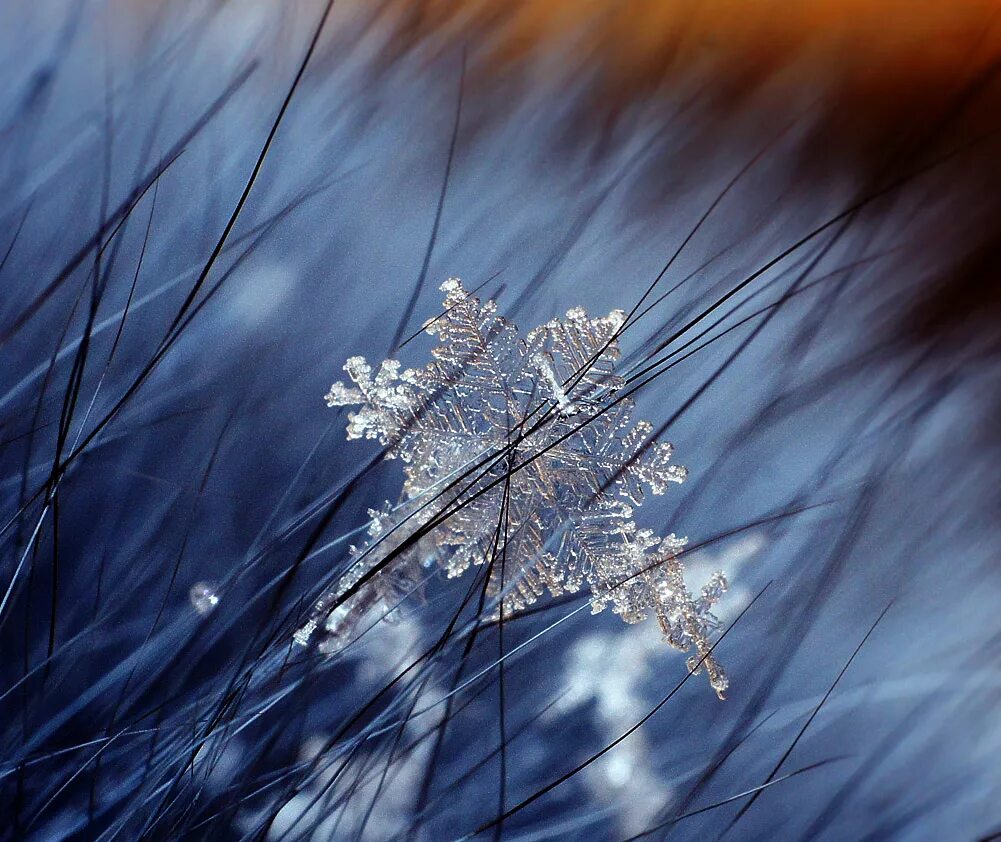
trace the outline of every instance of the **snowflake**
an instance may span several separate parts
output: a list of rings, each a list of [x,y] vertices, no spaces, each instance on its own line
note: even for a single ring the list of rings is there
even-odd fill
[[[728,587],[722,572],[713,575],[697,597],[688,590],[679,554],[687,541],[671,534],[661,538],[632,520],[647,491],[659,495],[686,478],[686,469],[671,463],[672,446],[650,440],[651,424],[631,421],[632,401],[617,393],[624,383],[613,371],[619,355],[617,336],[625,318],[621,310],[593,320],[579,307],[521,337],[514,325],[497,315],[494,301],[480,302],[453,277],[444,283],[444,312],[423,327],[439,340],[426,367],[401,371],[399,362],[387,359],[375,373],[363,357],[350,357],[344,367],[352,384],[335,383],[325,397],[328,406],[360,406],[348,414],[347,439],[377,439],[386,449],[386,458],[404,462],[405,480],[398,505],[372,511],[367,545],[351,548],[351,565],[295,637],[304,645],[320,630],[320,648],[330,653],[342,647],[370,611],[384,615],[406,594],[418,588],[423,567],[440,566],[453,578],[474,565],[490,564],[488,592],[499,597],[499,608],[507,617],[536,601],[546,591],[556,597],[588,586],[594,614],[608,606],[630,624],[655,615],[669,644],[686,653],[690,670],[705,665],[711,685],[722,699],[728,679],[710,652],[712,632],[720,625],[710,610]],[[368,574],[370,579],[347,599],[343,595]]]

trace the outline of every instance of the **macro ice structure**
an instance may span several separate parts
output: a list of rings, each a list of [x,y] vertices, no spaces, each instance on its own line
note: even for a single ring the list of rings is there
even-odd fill
[[[497,314],[495,302],[476,299],[453,277],[445,281],[443,313],[424,324],[424,331],[437,339],[429,365],[404,371],[396,360],[385,360],[376,371],[363,357],[350,357],[344,367],[351,381],[335,383],[325,397],[328,407],[349,406],[347,439],[377,439],[389,458],[403,462],[405,477],[398,504],[371,511],[367,544],[350,548],[351,564],[294,637],[303,646],[317,638],[320,650],[335,653],[357,634],[364,617],[383,617],[419,585],[428,567],[439,567],[454,578],[475,565],[489,564],[488,593],[497,598],[496,616],[511,617],[544,595],[574,594],[587,584],[593,613],[609,608],[631,624],[655,615],[669,645],[689,654],[688,665],[693,672],[705,668],[712,688],[722,699],[729,681],[712,653],[712,635],[720,624],[711,611],[728,587],[724,574],[715,572],[697,594],[689,590],[680,556],[687,539],[639,527],[633,517],[647,493],[659,495],[686,478],[686,469],[672,463],[672,445],[651,439],[652,425],[632,419],[633,405],[615,368],[625,314],[619,310],[595,319],[578,307],[520,337],[516,327]]]

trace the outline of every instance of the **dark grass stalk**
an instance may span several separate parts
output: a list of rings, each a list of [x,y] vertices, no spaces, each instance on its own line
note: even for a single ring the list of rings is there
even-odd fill
[[[466,53],[464,49],[461,54],[458,87],[454,118],[440,190],[431,228],[418,277],[390,342],[390,350],[402,347],[401,340],[425,285],[432,255],[437,239],[449,183],[458,144],[466,75]]]

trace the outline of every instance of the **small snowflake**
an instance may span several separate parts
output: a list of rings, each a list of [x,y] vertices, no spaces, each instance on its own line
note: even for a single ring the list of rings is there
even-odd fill
[[[525,608],[547,591],[556,596],[588,587],[594,613],[608,606],[630,624],[655,615],[669,644],[691,655],[689,669],[705,666],[711,685],[722,699],[728,680],[711,653],[710,636],[719,625],[711,610],[727,587],[723,573],[715,574],[697,597],[688,590],[679,556],[686,540],[639,528],[632,517],[647,491],[659,496],[688,473],[671,462],[671,445],[650,440],[651,424],[631,421],[632,401],[615,393],[624,384],[613,369],[619,355],[617,336],[626,316],[619,310],[592,320],[581,307],[520,337],[515,326],[497,315],[494,301],[480,302],[453,277],[444,283],[444,313],[423,326],[438,342],[426,367],[401,371],[398,361],[383,361],[376,374],[363,357],[351,357],[344,367],[353,385],[335,383],[325,397],[328,406],[360,406],[348,414],[347,439],[374,438],[386,447],[386,457],[404,462],[405,480],[398,506],[370,512],[369,543],[351,550],[352,564],[333,590],[322,599],[295,639],[305,644],[315,632],[322,631],[321,649],[336,652],[352,635],[363,615],[387,611],[419,582],[421,567],[436,563],[451,577],[460,575],[472,565],[491,564],[489,592],[499,596],[506,616]],[[387,562],[397,547],[433,522],[433,528]],[[380,571],[347,600],[343,595],[379,565]]]

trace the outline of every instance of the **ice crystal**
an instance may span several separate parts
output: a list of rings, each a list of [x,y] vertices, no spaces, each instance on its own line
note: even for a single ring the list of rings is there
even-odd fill
[[[402,596],[415,588],[423,566],[438,565],[454,578],[473,565],[490,564],[489,592],[498,596],[506,617],[536,601],[546,591],[555,596],[588,587],[594,614],[608,606],[630,624],[655,615],[669,644],[690,655],[689,669],[705,666],[711,685],[722,699],[728,680],[710,652],[712,633],[719,623],[710,611],[726,589],[726,578],[719,572],[695,596],[687,589],[680,554],[686,540],[640,528],[632,517],[647,492],[659,495],[686,478],[686,469],[671,463],[671,445],[650,440],[651,424],[632,421],[632,400],[616,394],[622,384],[613,367],[620,354],[616,337],[625,317],[621,310],[593,319],[578,307],[520,337],[514,325],[497,315],[494,301],[480,302],[453,277],[444,283],[444,312],[423,326],[438,342],[428,366],[400,371],[400,363],[387,359],[376,372],[363,357],[350,357],[344,367],[351,384],[335,383],[325,397],[328,407],[358,406],[348,414],[347,439],[377,439],[386,449],[386,458],[402,460],[406,476],[398,506],[370,512],[369,542],[351,550],[351,566],[295,636],[304,645],[318,632],[323,651],[336,651],[354,634],[362,617],[373,613],[385,615]],[[368,573],[369,581],[346,600],[343,595]]]

